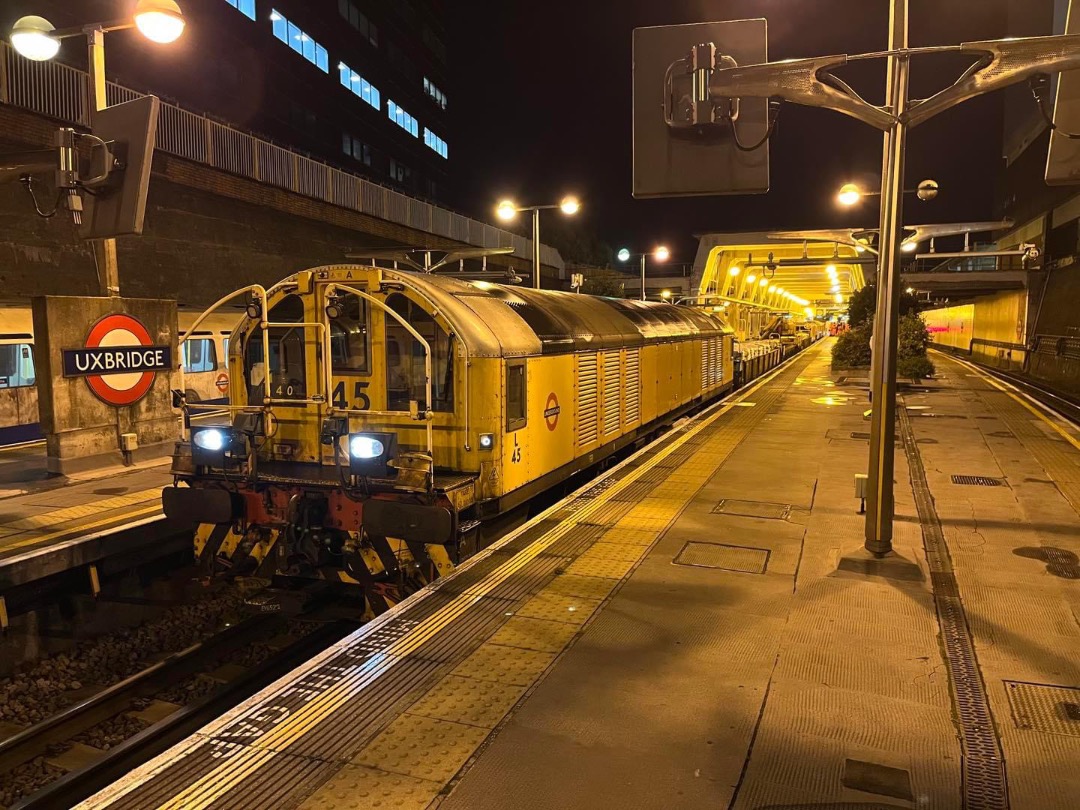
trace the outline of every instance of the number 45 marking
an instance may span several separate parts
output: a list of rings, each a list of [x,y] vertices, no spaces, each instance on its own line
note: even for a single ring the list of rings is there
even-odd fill
[[[514,447],[511,458],[511,463],[519,463],[522,458],[522,449],[519,445],[517,440],[517,436],[515,434],[514,439]]]
[[[368,410],[372,406],[369,398],[365,391],[369,386],[371,382],[359,381],[354,382],[353,398],[357,401],[353,407],[358,410]],[[348,403],[346,399],[346,386],[345,381],[339,381],[333,390],[331,399],[333,407],[340,409],[344,409],[348,408]]]

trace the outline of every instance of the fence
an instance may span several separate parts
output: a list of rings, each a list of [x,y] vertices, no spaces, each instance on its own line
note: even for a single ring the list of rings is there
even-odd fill
[[[431,234],[483,248],[513,247],[515,257],[531,259],[530,240],[416,199],[193,112],[162,101],[157,128],[156,149],[233,174]],[[89,82],[86,72],[53,61],[35,62],[21,57],[6,43],[0,43],[0,101],[73,125],[90,126]],[[107,99],[110,106],[144,95],[110,81],[107,85]],[[557,250],[541,244],[541,263],[563,270],[564,264]]]

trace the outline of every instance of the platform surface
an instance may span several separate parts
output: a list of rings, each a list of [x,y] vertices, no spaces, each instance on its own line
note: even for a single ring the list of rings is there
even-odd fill
[[[839,569],[840,560],[862,546],[863,522],[853,495],[853,474],[866,470],[866,391],[854,377],[832,375],[828,341],[812,347],[736,397],[696,418],[432,588],[423,591],[83,805],[87,808],[658,808],[960,808],[964,791],[991,785],[981,807],[1074,808],[1080,805],[1080,435],[974,369],[940,356],[936,381],[903,389],[896,471],[896,548],[922,579],[873,576]],[[960,626],[977,664],[963,675],[960,694],[982,689],[989,721],[972,731],[970,704],[954,705],[957,665],[946,658],[942,626]]]

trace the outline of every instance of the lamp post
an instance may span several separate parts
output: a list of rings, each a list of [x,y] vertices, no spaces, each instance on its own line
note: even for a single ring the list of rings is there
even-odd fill
[[[566,196],[558,204],[529,206],[518,206],[511,200],[502,200],[496,207],[496,216],[501,220],[507,222],[514,220],[519,212],[532,212],[532,265],[533,285],[534,289],[540,289],[540,247],[539,214],[540,210],[559,209],[565,216],[574,216],[580,209],[580,202],[575,196]]]
[[[873,196],[880,196],[881,191],[870,191],[864,190],[854,183],[845,183],[839,190],[836,198],[838,203],[846,207],[851,207],[861,202],[864,197]],[[919,200],[924,201],[932,200],[938,195],[940,188],[937,182],[931,179],[927,179],[920,182],[917,188],[903,190],[902,194],[916,194]]]
[[[656,261],[663,262],[667,260],[670,256],[670,250],[665,246],[661,245],[656,247],[649,253],[644,252],[640,253],[632,253],[628,248],[623,248],[618,251],[617,257],[620,262],[626,262],[633,257],[638,257],[640,260],[640,267],[641,287],[640,300],[646,300],[646,256],[652,255]]]
[[[11,32],[11,44],[19,54],[32,61],[46,61],[58,54],[61,39],[82,35],[86,37],[88,52],[88,70],[91,99],[91,129],[96,119],[96,112],[107,108],[104,33],[136,28],[149,40],[163,44],[171,43],[181,35],[185,27],[183,15],[175,0],[139,0],[131,18],[91,24],[58,30],[47,20],[39,16],[25,16],[16,21]],[[120,292],[115,239],[92,240],[101,294],[105,296],[118,297]]]

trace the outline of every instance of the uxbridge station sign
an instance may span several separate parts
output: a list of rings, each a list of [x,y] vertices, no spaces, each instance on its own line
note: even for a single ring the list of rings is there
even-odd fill
[[[126,314],[110,314],[97,321],[91,329],[82,348],[62,349],[64,377],[85,377],[90,388],[97,397],[107,404],[118,407],[134,404],[149,391],[159,371],[169,371],[172,367],[172,351],[169,345],[154,345],[147,329],[140,321]]]

